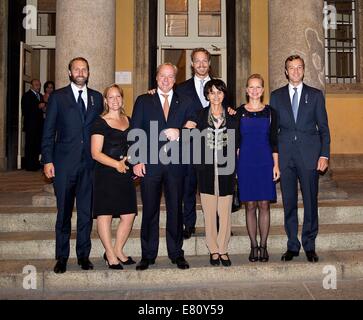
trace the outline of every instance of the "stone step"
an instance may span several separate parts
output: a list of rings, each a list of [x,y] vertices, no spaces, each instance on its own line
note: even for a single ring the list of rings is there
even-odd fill
[[[91,259],[96,269],[89,271],[82,271],[77,265],[75,259],[70,259],[68,265],[67,272],[63,274],[57,274],[53,273],[54,260],[38,260],[0,261],[0,291],[17,290],[24,293],[24,283],[28,283],[26,277],[30,268],[36,272],[36,290],[30,290],[29,295],[41,292],[47,292],[96,291],[146,289],[184,288],[205,285],[228,285],[248,283],[274,282],[303,281],[321,281],[322,288],[326,276],[336,277],[338,287],[341,280],[358,279],[363,278],[363,251],[332,252],[328,251],[320,254],[320,261],[314,264],[307,262],[303,253],[291,262],[280,262],[281,254],[271,254],[269,263],[249,263],[247,255],[231,255],[232,266],[228,268],[220,266],[215,268],[209,265],[208,256],[186,256],[191,268],[187,270],[180,270],[170,263],[169,259],[165,257],[159,257],[155,264],[145,271],[135,271],[135,265],[125,266],[125,270],[111,270],[106,267],[102,259],[98,258]]]
[[[54,257],[55,245],[55,236],[54,232],[23,232],[17,233],[13,232],[11,233],[0,233],[0,260],[39,259],[50,259]],[[316,243],[316,248],[318,252],[323,251],[357,250],[363,250],[363,224],[338,224],[336,225],[321,225]],[[250,243],[246,227],[232,227],[233,234],[229,246],[229,254],[240,254],[249,252],[250,248]],[[184,241],[183,249],[186,255],[204,255],[209,253],[205,241],[204,228],[197,228],[195,236],[188,240]],[[268,248],[271,253],[281,253],[286,247],[286,235],[283,226],[271,226],[268,242]],[[139,230],[133,229],[125,247],[125,254],[135,256],[141,256],[140,234]],[[104,250],[95,230],[92,232],[92,246],[91,257],[102,257]],[[165,236],[165,229],[160,229],[160,233],[159,256],[167,256]],[[71,249],[70,257],[75,257],[75,233],[72,232],[70,245]]]
[[[51,193],[47,192],[44,192],[37,194],[32,197],[32,202],[33,206],[45,206],[52,207],[56,206],[56,200],[55,196]],[[348,196],[346,192],[342,190],[337,188],[330,187],[326,189],[319,192],[319,199],[332,200],[347,199]],[[282,198],[281,193],[279,188],[277,188],[277,202],[282,204]],[[299,191],[298,200],[301,204],[302,200],[301,194]],[[141,196],[138,195],[139,201]]]
[[[0,232],[20,232],[43,231],[53,231],[55,226],[56,216],[56,208],[50,207],[41,207],[37,208],[23,207],[17,209],[12,207],[4,208],[0,208]],[[319,208],[319,221],[320,225],[327,224],[354,224],[356,223],[363,224],[363,205],[361,206],[336,206],[338,207],[328,206]],[[284,214],[282,208],[274,207],[271,210],[271,226],[283,225],[284,221]],[[237,212],[232,213],[232,226],[245,226],[245,211],[242,209]],[[204,227],[204,216],[200,208],[197,212],[197,220],[196,227]],[[139,214],[136,218],[134,224],[134,229],[140,229],[142,217],[142,209],[140,205],[139,210]],[[166,225],[166,218],[165,207],[161,206],[160,225],[164,229]],[[72,219],[72,230],[76,230],[76,223],[77,215],[74,211]],[[303,222],[303,207],[299,211],[299,221]],[[113,228],[116,228],[120,219],[113,219]]]
[[[337,188],[337,184],[332,178],[332,174],[329,170],[329,172],[320,178],[320,183],[319,199],[326,200],[332,200],[347,199],[348,195],[343,189]],[[56,198],[55,200],[53,185],[51,184],[45,184],[43,188],[43,192],[33,196],[32,200],[33,206],[56,206]],[[282,204],[282,199],[280,186],[277,184],[277,202]],[[300,191],[298,194],[298,201],[302,203],[302,196]],[[139,186],[137,186],[138,194],[138,201],[140,202],[141,196],[140,198]]]

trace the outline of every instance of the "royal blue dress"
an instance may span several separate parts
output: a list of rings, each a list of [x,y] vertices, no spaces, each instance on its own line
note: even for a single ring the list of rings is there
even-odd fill
[[[243,104],[237,111],[237,115],[240,120],[240,148],[237,166],[237,170],[239,193],[239,198],[241,202],[252,201],[264,201],[262,200],[276,201],[276,187],[273,178],[273,160],[272,153],[277,152],[277,124],[275,111],[267,104],[262,111],[256,112],[249,112]]]

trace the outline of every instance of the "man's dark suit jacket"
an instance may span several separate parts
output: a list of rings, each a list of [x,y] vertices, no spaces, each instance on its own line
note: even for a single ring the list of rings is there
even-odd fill
[[[316,169],[318,160],[321,157],[329,158],[330,154],[330,135],[324,97],[322,91],[304,84],[301,95],[296,124],[294,119],[289,92],[288,85],[271,92],[270,105],[277,111],[278,126],[279,130],[278,137],[279,163],[281,169],[286,168],[294,150],[293,145],[295,144],[300,151],[305,167],[311,170]]]
[[[44,164],[53,163],[56,168],[56,174],[67,171],[83,160],[87,168],[92,168],[94,163],[91,155],[90,136],[90,129],[93,122],[98,115],[102,112],[103,100],[102,95],[98,92],[91,89],[87,88],[88,96],[88,105],[85,119],[83,119],[82,112],[75,99],[71,86],[70,85],[53,92],[49,100],[47,110],[42,143],[42,160]]]
[[[159,138],[160,133],[166,129],[171,128],[183,129],[183,127],[188,120],[196,121],[191,101],[188,97],[179,95],[174,90],[167,122],[165,119],[159,96],[157,93],[153,95],[146,94],[138,97],[134,105],[131,123],[132,129],[143,129],[148,138],[146,172],[147,175],[152,175],[160,173],[163,165],[160,161],[159,156],[156,164],[150,164],[150,150],[158,150],[158,155],[166,141],[158,141],[155,145],[155,140],[151,141],[149,140],[151,135],[151,122],[153,121],[158,123],[158,129],[157,133]],[[178,164],[170,164],[168,167],[172,175],[178,175],[183,173],[184,167]],[[180,136],[179,142],[174,142],[181,145],[182,137]]]
[[[21,101],[22,111],[23,117],[24,115],[23,130],[24,132],[31,133],[42,132],[43,122],[43,111],[39,108],[39,104],[42,100],[42,96],[40,93],[40,99],[39,101],[35,94],[32,90],[28,90],[23,96]]]
[[[197,116],[202,109],[203,111],[203,106],[200,100],[197,92],[195,86],[194,75],[193,77],[177,85],[175,91],[180,95],[185,95],[191,99],[194,112],[195,112]],[[222,105],[226,108],[228,103],[227,101],[227,97],[224,97],[224,99]]]
[[[187,96],[191,99],[194,112],[197,114],[203,109],[203,105],[200,101],[198,94],[195,87],[194,77],[191,78],[177,85],[175,90],[179,95],[183,95]]]

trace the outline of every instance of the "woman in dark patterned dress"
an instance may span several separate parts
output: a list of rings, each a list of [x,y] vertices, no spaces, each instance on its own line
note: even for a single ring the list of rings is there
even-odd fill
[[[275,184],[280,176],[278,161],[277,138],[277,121],[275,111],[268,105],[263,105],[264,81],[261,75],[257,74],[253,74],[248,78],[246,86],[246,97],[248,103],[237,109],[237,115],[240,120],[240,141],[239,158],[237,166],[237,170],[239,187],[239,197],[241,202],[245,202],[246,214],[246,224],[251,244],[251,248],[249,259],[252,262],[258,261],[267,262],[269,259],[267,248],[267,241],[270,225],[270,201],[276,201],[276,188]],[[257,226],[259,227],[260,235],[260,245],[258,245],[257,238]],[[257,223],[257,207],[259,211]]]

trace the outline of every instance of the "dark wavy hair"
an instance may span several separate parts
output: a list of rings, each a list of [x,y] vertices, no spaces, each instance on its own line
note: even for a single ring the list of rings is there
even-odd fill
[[[212,92],[213,85],[218,91],[222,91],[226,97],[227,93],[227,87],[223,80],[217,79],[211,79],[211,80],[207,82],[204,88],[204,92],[203,92],[206,99],[207,100],[209,101],[208,96],[209,93]]]
[[[46,90],[49,84],[51,84],[53,87],[53,91],[55,88],[55,83],[52,81],[47,81],[44,83],[43,90],[44,88],[44,93],[46,93]]]

